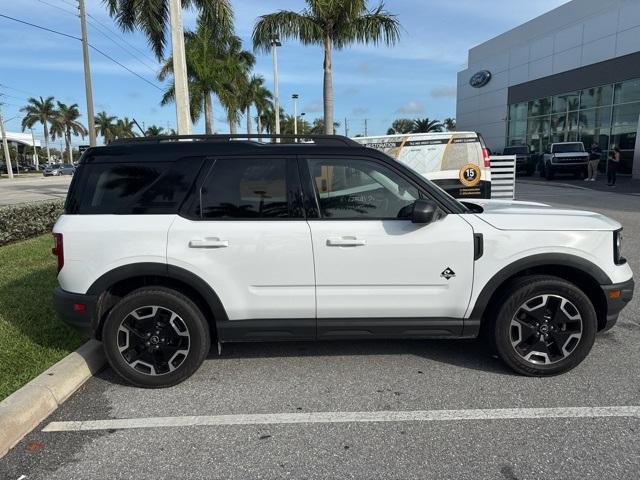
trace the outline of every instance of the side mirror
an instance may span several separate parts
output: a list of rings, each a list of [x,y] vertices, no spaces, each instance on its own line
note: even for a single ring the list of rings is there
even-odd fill
[[[429,224],[439,219],[442,213],[437,204],[431,200],[419,199],[414,202],[411,218],[412,223],[419,224]]]

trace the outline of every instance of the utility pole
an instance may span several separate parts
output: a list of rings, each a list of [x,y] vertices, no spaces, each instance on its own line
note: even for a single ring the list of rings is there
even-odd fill
[[[272,52],[272,56],[274,75],[274,103],[275,125],[275,131],[276,135],[280,135],[280,106],[279,97],[278,76],[277,53],[277,48],[281,46],[281,43],[278,39],[274,37],[271,42]],[[279,142],[279,139],[276,139],[276,142]]]
[[[367,126],[368,119],[365,118],[364,121],[364,136],[366,137],[368,133],[368,124]]]
[[[349,118],[345,117],[345,125],[344,123],[345,136],[348,137],[348,119]]]
[[[86,93],[87,111],[90,146],[96,146],[96,134],[93,101],[90,67],[89,50],[87,38],[86,16],[85,5],[85,0],[78,0],[79,4],[79,13],[81,24],[81,34],[84,66],[85,86]]]
[[[5,162],[7,168],[7,172],[10,180],[14,178],[13,173],[8,143],[6,136],[4,121],[1,108],[2,104],[0,102],[0,133],[2,136],[2,140]]]
[[[32,144],[34,153],[34,157],[33,159],[35,163],[36,170],[39,171],[39,159],[36,145],[35,136],[32,128],[30,128],[30,130],[32,138]]]
[[[173,66],[177,127],[177,133],[180,135],[187,135],[191,134],[191,121],[185,50],[183,26],[182,15],[182,2],[179,0],[169,0],[173,62]]]

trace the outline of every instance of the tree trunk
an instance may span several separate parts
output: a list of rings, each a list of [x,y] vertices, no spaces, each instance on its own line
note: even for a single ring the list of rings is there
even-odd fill
[[[262,134],[263,129],[262,126],[261,118],[261,114],[260,110],[257,110],[257,129],[259,134]]]
[[[49,135],[46,120],[43,124],[44,134],[45,144],[47,155],[47,163],[50,164],[51,162],[51,157],[49,145]]]
[[[333,106],[334,100],[333,95],[332,74],[331,53],[332,43],[330,37],[325,37],[324,42],[324,79],[323,90],[324,112],[324,134],[334,134],[333,125]]]
[[[213,115],[212,98],[211,100],[210,92],[206,92],[204,98],[205,120],[205,133],[209,135],[213,134],[213,124],[214,120]]]
[[[72,150],[71,145],[71,133],[69,130],[65,131],[65,139],[66,147],[68,152],[68,156],[69,164],[72,164],[73,162]]]
[[[246,107],[247,127],[247,134],[250,135],[252,134],[252,129],[251,114],[251,110],[250,105]]]
[[[237,124],[236,119],[232,118],[233,116],[231,113],[230,111],[228,116],[229,124],[230,134],[234,135],[237,134]]]

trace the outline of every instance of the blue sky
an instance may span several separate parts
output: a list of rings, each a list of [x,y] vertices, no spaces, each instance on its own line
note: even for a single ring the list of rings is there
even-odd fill
[[[366,117],[369,134],[383,134],[394,119],[400,117],[427,117],[440,119],[455,115],[456,72],[464,68],[468,49],[566,2],[561,0],[389,0],[385,4],[388,10],[397,15],[404,28],[401,42],[393,48],[356,45],[335,53],[333,59],[336,118],[342,125],[348,119],[350,135],[362,133]],[[29,96],[50,95],[66,103],[78,103],[82,112],[86,111],[81,46],[79,42],[0,18],[0,89],[9,131],[20,131],[19,109]],[[176,127],[174,105],[160,107],[161,92],[92,50],[91,55],[95,111],[105,110],[112,115],[134,117],[140,124]],[[319,46],[306,47],[287,41],[279,51],[280,93],[282,107],[290,114],[293,110],[291,94],[300,94],[300,109],[311,119],[322,115],[322,52]],[[86,0],[89,17],[89,42],[159,87],[163,87],[154,74],[158,66],[143,36],[138,33],[122,33],[111,20],[100,0]],[[0,13],[76,36],[80,35],[79,19],[73,15],[75,0],[0,0]],[[250,35],[257,16],[281,9],[302,10],[304,0],[233,0],[237,32],[250,50]],[[272,88],[271,56],[258,53],[255,71],[266,78],[268,86]],[[228,132],[228,126],[218,102],[214,106],[216,132]],[[186,11],[185,28],[194,27],[195,13]],[[194,133],[204,132],[201,120],[194,127]]]

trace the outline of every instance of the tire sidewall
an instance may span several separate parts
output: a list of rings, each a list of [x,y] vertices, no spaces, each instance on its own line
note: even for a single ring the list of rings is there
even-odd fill
[[[172,386],[191,376],[199,367],[208,353],[210,346],[209,330],[206,321],[198,307],[190,300],[177,292],[167,289],[151,288],[153,289],[141,289],[133,292],[122,299],[109,313],[103,327],[102,334],[102,341],[106,357],[114,370],[127,381],[137,386],[153,388]],[[118,349],[117,342],[118,330],[121,323],[128,314],[138,308],[152,305],[157,305],[168,309],[176,313],[183,321],[188,329],[190,337],[189,352],[187,357],[179,367],[172,372],[156,376],[149,375],[136,371],[123,358]]]
[[[589,353],[594,343],[597,330],[597,317],[593,306],[586,295],[574,285],[559,279],[550,278],[546,279],[520,282],[512,287],[511,293],[506,295],[503,305],[496,319],[493,338],[499,355],[510,367],[522,374],[533,376],[549,376],[562,373],[573,368],[583,361]],[[579,343],[569,356],[559,362],[548,365],[537,365],[526,361],[517,354],[510,341],[510,324],[513,317],[519,307],[528,300],[543,294],[559,295],[572,302],[579,312],[582,318],[582,335]]]

